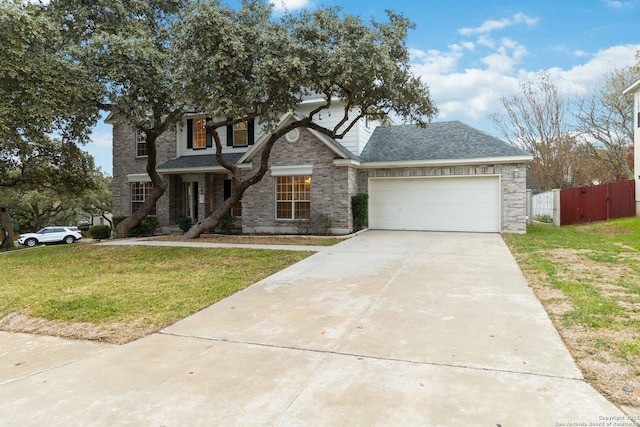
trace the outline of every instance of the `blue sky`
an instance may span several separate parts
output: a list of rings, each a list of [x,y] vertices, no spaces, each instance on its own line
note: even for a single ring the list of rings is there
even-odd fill
[[[532,1],[496,0],[455,0],[443,1],[421,0],[369,1],[329,0],[272,0],[278,10],[284,5],[291,11],[322,6],[341,6],[346,13],[358,15],[365,19],[384,20],[386,8],[410,17],[417,27],[408,37],[414,73],[427,82],[440,113],[435,121],[459,120],[498,137],[489,115],[500,112],[500,97],[515,93],[520,82],[532,80],[539,71],[548,71],[569,94],[585,94],[596,86],[604,72],[614,67],[624,67],[635,63],[635,52],[640,50],[640,0],[544,0]],[[101,122],[94,130],[92,142],[84,148],[95,157],[96,164],[111,175],[111,127]],[[226,2],[232,6],[240,3],[234,0]]]

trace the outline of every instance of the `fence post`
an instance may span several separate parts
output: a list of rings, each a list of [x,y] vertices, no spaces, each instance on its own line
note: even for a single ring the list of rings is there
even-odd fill
[[[533,221],[533,216],[532,195],[532,190],[527,188],[526,193],[526,209],[527,221],[527,225],[531,225]]]
[[[561,226],[561,189],[553,189],[553,222],[554,226]]]

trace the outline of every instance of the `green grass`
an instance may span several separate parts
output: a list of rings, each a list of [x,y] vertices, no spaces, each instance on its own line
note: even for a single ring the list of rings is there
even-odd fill
[[[583,372],[584,378],[616,403],[637,405],[637,401],[621,390],[620,381],[632,388],[640,388],[640,218],[624,218],[603,222],[572,226],[554,227],[539,225],[530,226],[526,235],[504,235],[503,237],[535,292],[539,297]],[[632,374],[617,374],[621,372],[629,372]]]
[[[580,325],[592,328],[624,327],[629,323],[627,314],[618,303],[618,299],[607,294],[603,285],[613,286],[619,289],[632,299],[640,298],[640,258],[636,248],[640,248],[640,218],[625,218],[605,222],[564,227],[530,226],[526,235],[505,235],[504,239],[518,260],[523,270],[536,273],[543,276],[547,285],[562,291],[574,308],[562,316],[567,326]],[[614,272],[608,277],[603,277],[603,272],[617,265],[624,265],[628,267],[623,275]],[[570,260],[558,255],[558,250],[569,250],[572,256]],[[594,267],[585,273],[584,265]]]
[[[0,255],[0,261],[5,279],[0,290],[0,319],[12,313],[20,313],[49,320],[72,322],[87,322],[99,325],[122,323],[165,326],[218,301],[310,255],[310,252],[239,249],[213,249],[170,247],[125,247],[78,244],[49,246],[30,250],[24,250]]]

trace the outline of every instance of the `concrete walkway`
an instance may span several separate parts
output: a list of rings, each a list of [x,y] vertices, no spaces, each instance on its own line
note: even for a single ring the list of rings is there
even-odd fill
[[[586,384],[544,311],[530,289],[499,235],[484,234],[369,231],[318,253],[158,333],[123,346],[103,346],[80,342],[67,363],[57,359],[28,371],[29,355],[14,359],[13,334],[0,334],[0,425],[135,425],[150,426],[305,425],[536,426],[587,425],[625,418],[623,413]],[[51,351],[44,344],[33,351],[46,355]],[[13,361],[25,359],[25,363],[12,367]]]

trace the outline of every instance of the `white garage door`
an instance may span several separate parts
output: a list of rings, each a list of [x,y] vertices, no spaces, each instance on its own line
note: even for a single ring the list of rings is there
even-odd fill
[[[415,178],[399,178],[371,179],[369,183],[369,227],[374,229],[449,231],[496,232],[500,231],[500,201],[499,180],[497,176],[483,176],[479,177]]]

